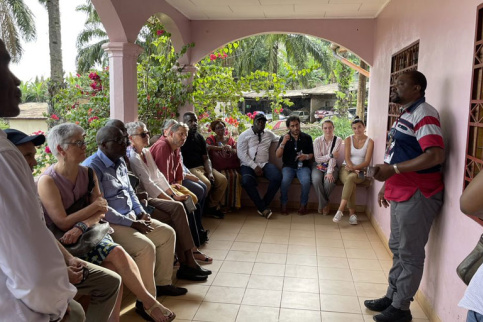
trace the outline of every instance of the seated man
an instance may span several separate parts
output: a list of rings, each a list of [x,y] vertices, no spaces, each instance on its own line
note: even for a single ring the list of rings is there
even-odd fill
[[[224,196],[228,183],[226,177],[215,169],[212,168],[211,160],[209,158],[205,140],[198,130],[197,116],[192,112],[188,112],[183,115],[184,122],[188,125],[189,129],[188,136],[185,143],[181,148],[184,163],[191,173],[198,177],[207,187],[208,191],[208,201],[206,213],[216,218],[223,218],[224,214],[219,209],[221,200],[224,200]]]
[[[269,158],[269,151],[271,143],[278,141],[279,138],[272,132],[265,129],[267,119],[264,114],[257,114],[254,119],[252,127],[241,134],[238,139],[238,146],[237,155],[241,162],[242,186],[246,191],[248,195],[255,204],[259,214],[268,219],[273,214],[269,207],[280,186],[282,178],[280,170],[274,165],[268,162]],[[265,196],[261,198],[257,189],[257,177],[263,176],[269,180],[269,184]]]
[[[282,157],[283,164],[282,173],[281,196],[281,211],[282,215],[288,215],[287,209],[288,195],[288,191],[291,183],[294,177],[298,178],[302,187],[300,201],[300,207],[298,212],[301,216],[307,214],[307,206],[311,183],[311,170],[309,162],[313,157],[313,145],[311,136],[300,131],[300,120],[298,116],[290,116],[286,121],[287,128],[289,129],[289,133],[280,138],[278,147],[275,154],[278,158]]]
[[[64,260],[51,234],[45,225],[41,208],[39,203],[35,184],[29,167],[19,150],[8,140],[5,132],[0,129],[0,167],[2,171],[2,183],[0,187],[0,235],[2,240],[0,244],[0,311],[1,319],[5,321],[57,321],[66,316],[71,321],[84,321],[84,312],[79,304],[72,300],[77,290],[69,282]],[[0,40],[0,117],[13,117],[18,115],[20,111],[18,106],[21,95],[19,88],[20,80],[11,73],[8,66],[10,57],[1,38]],[[74,312],[80,313],[73,317]]]
[[[112,235],[113,240],[121,245],[134,259],[138,267],[146,289],[154,296],[166,293],[177,294],[179,290],[171,285],[172,263],[174,255],[175,233],[171,227],[156,220],[151,220],[150,216],[144,211],[130,184],[127,172],[127,168],[123,158],[126,154],[127,138],[119,129],[113,126],[107,126],[100,129],[97,134],[96,139],[98,146],[98,151],[83,162],[84,166],[92,167],[96,172],[100,185],[100,189],[108,203],[109,209],[104,218],[110,222],[114,230]],[[200,274],[179,274],[179,278],[199,280]]]
[[[90,295],[90,300],[87,311],[85,315],[87,321],[92,321],[97,320],[106,322],[109,318],[116,302],[121,283],[121,277],[116,273],[110,270],[91,263],[86,262],[73,256],[57,240],[57,244],[63,256],[65,261],[70,283],[74,285],[77,289],[77,295]],[[45,136],[41,134],[29,136],[22,132],[14,129],[8,129],[4,131],[7,133],[7,138],[17,147],[24,157],[32,172],[37,164],[35,157],[36,151],[36,146],[42,145],[45,141]],[[86,268],[88,273],[83,273]]]

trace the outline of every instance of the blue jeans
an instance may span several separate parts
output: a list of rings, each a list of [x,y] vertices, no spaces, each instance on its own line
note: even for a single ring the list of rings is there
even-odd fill
[[[474,311],[470,310],[469,309],[466,322],[482,322],[483,320],[483,315],[480,314]]]
[[[282,173],[283,177],[281,187],[281,204],[286,205],[288,201],[288,192],[290,185],[296,176],[299,180],[302,187],[300,199],[300,203],[303,207],[307,205],[311,184],[311,169],[308,167],[304,167],[297,169],[289,167],[282,167]]]
[[[279,188],[282,180],[282,175],[279,169],[273,164],[267,163],[263,168],[263,176],[270,181],[265,195],[262,199],[258,193],[256,176],[255,172],[252,168],[245,166],[241,166],[240,171],[242,175],[242,186],[246,191],[251,200],[253,201],[258,211],[262,212],[263,211],[268,208]]]

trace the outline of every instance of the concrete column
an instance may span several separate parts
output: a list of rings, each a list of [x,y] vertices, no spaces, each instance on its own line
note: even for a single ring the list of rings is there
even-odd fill
[[[198,70],[196,66],[192,65],[185,65],[182,71],[182,74],[188,74],[191,76],[183,81],[183,85],[189,89],[192,85],[192,81],[193,83],[194,76]],[[182,107],[181,105],[178,109],[179,115],[179,120],[182,121],[183,119],[183,114],[187,112],[194,112],[194,107],[193,103],[189,102],[186,102]]]
[[[111,42],[103,45],[103,49],[108,53],[109,59],[110,89],[110,117],[121,120],[125,122],[129,122],[137,120],[138,116],[137,95],[137,68],[136,64],[138,56],[144,50],[139,46],[133,43],[117,42]]]

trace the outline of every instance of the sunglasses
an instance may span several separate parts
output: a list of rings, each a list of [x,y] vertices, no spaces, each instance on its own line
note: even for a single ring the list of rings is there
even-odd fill
[[[146,137],[151,135],[149,131],[140,133],[136,134],[132,134],[132,136],[142,136],[140,137],[144,139],[145,137],[146,139]]]
[[[80,148],[81,148],[85,146],[86,146],[86,142],[83,140],[77,140],[79,141],[71,142],[66,142],[66,144],[75,145],[76,145]]]

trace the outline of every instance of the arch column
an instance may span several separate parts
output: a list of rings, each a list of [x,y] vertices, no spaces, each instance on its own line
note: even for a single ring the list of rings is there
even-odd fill
[[[144,50],[139,46],[133,43],[119,42],[110,42],[102,46],[108,54],[109,59],[110,91],[110,117],[121,120],[125,122],[129,122],[137,120],[138,115],[137,94],[137,68],[136,64],[138,56]]]
[[[192,65],[185,65],[181,73],[184,74],[188,74],[191,76],[190,77],[183,80],[183,85],[188,88],[191,88],[193,80],[194,80],[194,75],[197,73],[198,69],[196,66]],[[182,106],[178,108],[179,116],[179,120],[182,121],[183,115],[184,113],[189,112],[194,112],[194,107],[193,103],[189,102],[187,102]]]

